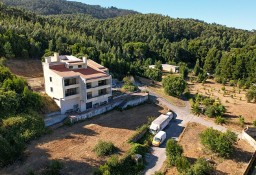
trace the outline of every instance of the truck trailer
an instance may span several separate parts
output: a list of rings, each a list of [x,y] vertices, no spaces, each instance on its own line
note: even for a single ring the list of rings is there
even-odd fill
[[[153,134],[155,135],[156,134],[160,131],[162,131],[169,123],[173,117],[173,113],[171,112],[166,113],[168,114],[162,114],[152,122],[149,129],[150,129],[149,131]]]

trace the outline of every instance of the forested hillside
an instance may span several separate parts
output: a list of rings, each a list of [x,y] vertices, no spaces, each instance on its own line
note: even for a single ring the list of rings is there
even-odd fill
[[[93,16],[93,17],[101,19],[110,18],[129,14],[133,14],[137,13],[137,12],[130,10],[119,9],[114,7],[106,8],[96,5],[90,5],[79,2],[62,0],[0,0],[0,1],[9,6],[12,6],[26,9],[27,10],[32,11],[38,14],[45,15],[66,14],[76,14],[81,13]]]
[[[148,71],[148,64],[153,64],[157,61],[164,63],[181,64],[193,69],[196,64],[196,74],[212,73],[221,82],[234,81],[249,85],[253,82],[256,82],[256,32],[235,29],[215,24],[208,24],[201,21],[190,19],[175,19],[165,16],[153,14],[142,14],[130,15],[103,20],[96,19],[87,15],[79,14],[56,15],[48,16],[38,16],[32,13],[1,5],[0,14],[1,33],[0,38],[0,55],[9,58],[16,57],[20,59],[24,59],[29,57],[36,58],[51,54],[54,50],[64,54],[71,54],[79,56],[86,54],[92,59],[110,68],[113,75],[120,78],[128,74],[155,77],[151,74],[158,74],[157,70]]]

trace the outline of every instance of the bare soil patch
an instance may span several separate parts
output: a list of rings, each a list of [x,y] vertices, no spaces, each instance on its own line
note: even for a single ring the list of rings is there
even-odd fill
[[[223,105],[227,108],[227,112],[225,116],[228,122],[226,127],[233,129],[237,131],[241,131],[244,127],[248,126],[252,126],[252,122],[256,119],[256,103],[248,103],[245,96],[246,92],[246,90],[240,89],[237,87],[225,86],[225,91],[221,90],[224,86],[215,82],[213,81],[215,80],[208,80],[204,85],[200,83],[193,83],[189,82],[189,87],[191,95],[192,94],[199,94],[213,98],[216,100],[220,100]],[[245,126],[241,126],[239,123],[239,117],[240,115],[244,117],[245,119]],[[207,117],[208,120],[213,120],[215,119],[210,119]]]
[[[149,116],[157,116],[167,111],[163,108],[153,104],[145,104],[122,112],[120,111],[112,111],[77,124],[70,127],[66,126],[54,130],[52,134],[45,135],[38,140],[34,141],[27,147],[26,154],[22,161],[17,161],[12,165],[1,170],[0,169],[0,174],[13,174],[17,175],[22,174],[27,174],[29,170],[34,170],[36,174],[46,167],[50,160],[55,159],[59,159],[64,163],[64,167],[61,172],[61,174],[92,174],[94,168],[105,162],[107,158],[98,158],[92,150],[99,140],[110,141],[120,150],[119,154],[122,155],[131,147],[126,141],[135,133],[136,128],[147,122]]]
[[[29,59],[25,60],[13,59],[9,59],[6,61],[6,65],[11,71],[11,72],[18,76],[19,76],[27,80],[29,86],[35,91],[40,92],[44,92],[44,82],[43,73],[42,64],[41,60],[35,60]]]
[[[210,159],[215,163],[215,169],[216,169],[213,174],[219,174],[223,175],[228,174],[235,175],[239,175],[243,174],[247,167],[250,159],[254,152],[254,150],[248,143],[243,140],[239,140],[235,146],[235,151],[231,157],[232,158],[226,159],[217,156],[210,151],[204,148],[204,147],[200,142],[199,134],[204,131],[207,127],[194,123],[189,123],[184,132],[179,142],[182,146],[184,150],[184,156],[186,156],[191,163],[195,162],[197,158],[201,158]],[[172,172],[176,172],[176,168],[171,168],[168,172],[167,174],[170,175],[174,173]]]

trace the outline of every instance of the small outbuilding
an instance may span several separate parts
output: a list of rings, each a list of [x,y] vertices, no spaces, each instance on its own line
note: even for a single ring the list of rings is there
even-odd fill
[[[179,66],[172,65],[168,64],[162,64],[163,72],[180,73],[179,72]],[[150,65],[149,68],[155,68],[155,65]]]

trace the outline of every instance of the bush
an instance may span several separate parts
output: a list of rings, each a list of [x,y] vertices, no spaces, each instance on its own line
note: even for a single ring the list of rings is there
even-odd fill
[[[244,127],[245,123],[245,121],[244,117],[240,115],[239,118],[239,124],[242,126],[240,127]]]
[[[228,131],[224,133],[221,132],[213,129],[211,128],[209,128],[200,134],[200,138],[201,142],[204,146],[208,148],[212,151],[218,154],[223,157],[229,157],[231,153],[232,154],[234,149],[234,145],[237,139],[237,135],[234,133],[230,131]]]
[[[181,156],[183,152],[183,148],[173,139],[169,139],[168,141],[167,139],[166,148],[166,152],[167,160],[169,164],[170,165],[175,165],[177,158]]]
[[[107,156],[113,154],[117,149],[112,142],[108,142],[102,141],[100,140],[95,146],[93,149],[93,150],[96,154],[96,155],[100,157],[101,156]]]
[[[253,126],[256,127],[256,120],[253,121]]]
[[[224,106],[220,104],[215,104],[213,105],[207,106],[205,111],[205,115],[207,115],[209,117],[213,117],[222,116],[226,111],[226,110],[225,106]]]
[[[46,170],[43,174],[46,175],[60,175],[60,171],[63,167],[63,164],[58,160],[52,160],[48,166]]]
[[[153,175],[164,175],[164,173],[160,171],[156,171]]]
[[[247,102],[251,102],[252,101],[256,102],[256,88],[254,87],[252,87],[247,91],[246,96]]]
[[[124,89],[126,91],[133,92],[137,90],[138,88],[130,81],[129,77],[124,77],[123,79],[124,85],[123,83],[122,89]]]
[[[169,77],[165,77],[162,82],[164,89],[165,93],[167,93],[169,95],[177,96],[181,96],[184,92],[187,86],[186,82],[185,81],[185,80],[180,77],[176,77],[168,76]]]
[[[178,156],[175,162],[175,165],[178,171],[178,172],[182,173],[183,172],[187,172],[189,170],[190,166],[190,164],[186,157],[182,156],[179,157]]]
[[[215,120],[215,123],[220,124],[225,124],[226,122],[225,118],[221,117],[222,116],[217,116]]]
[[[213,169],[213,168],[210,163],[208,163],[205,159],[199,158],[191,168],[191,171],[193,175],[202,175],[211,174],[211,173]]]
[[[145,155],[148,151],[149,147],[147,145],[143,145],[138,143],[134,143],[129,151],[129,153],[130,155],[137,154]]]

